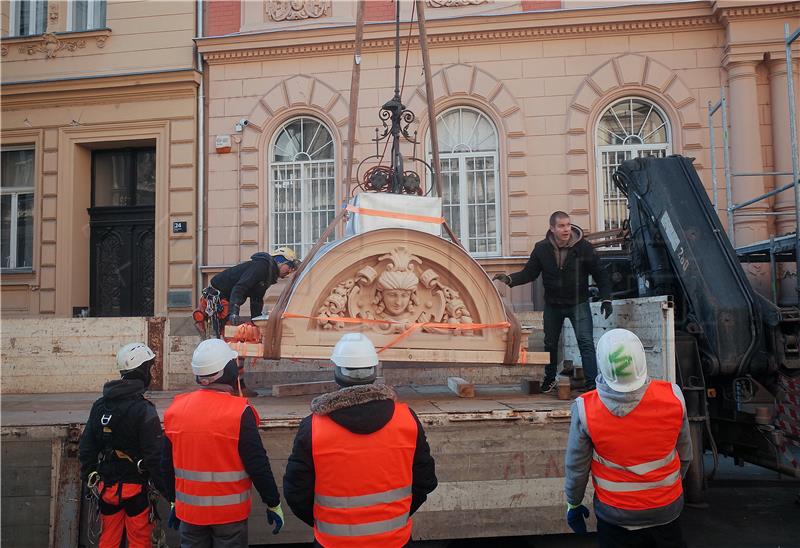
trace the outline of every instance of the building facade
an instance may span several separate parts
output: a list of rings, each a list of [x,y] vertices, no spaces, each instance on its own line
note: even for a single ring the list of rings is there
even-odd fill
[[[195,65],[193,38],[197,33],[197,5],[191,2],[125,2],[98,0],[56,1],[16,0],[2,2],[2,84],[0,91],[2,102],[2,316],[165,316],[172,310],[190,310],[195,298],[198,86],[201,80]]]
[[[260,251],[289,244],[305,255],[370,168],[386,157],[374,141],[380,107],[394,95],[394,1],[367,0],[357,109],[351,102],[356,2],[333,0],[293,2],[204,1],[201,23],[194,2],[15,1],[2,3],[2,141],[3,147],[2,316],[73,315],[186,315],[209,276]],[[609,180],[616,164],[633,156],[680,154],[691,156],[727,227],[720,116],[711,119],[717,147],[710,149],[708,105],[728,93],[732,169],[737,172],[791,171],[783,24],[800,27],[800,1],[591,2],[587,1],[425,0],[446,219],[473,256],[490,272],[519,269],[547,228],[550,212],[563,209],[587,232],[618,228],[626,216],[625,202]],[[409,128],[418,144],[404,144],[403,153],[431,163],[426,93],[413,2],[401,1],[401,98],[416,116]],[[786,192],[754,205],[735,219],[736,245],[795,231],[793,194]],[[777,175],[737,178],[731,191],[736,204],[789,182]],[[768,265],[747,265],[753,280],[765,295]],[[530,286],[514,289],[510,299],[524,309],[533,301]],[[712,153],[717,158],[719,186],[714,193],[710,169]],[[415,163],[427,192],[430,183],[420,162]],[[354,167],[348,182],[345,168],[352,148]],[[793,285],[795,272],[789,267],[780,274]],[[355,124],[355,142],[348,143],[350,124]]]
[[[425,1],[446,219],[469,250],[488,270],[516,269],[546,231],[550,212],[563,209],[587,232],[618,228],[627,215],[625,201],[611,182],[610,174],[621,161],[634,156],[680,154],[692,157],[705,184],[711,189],[708,104],[719,100],[721,85],[728,88],[732,167],[737,172],[791,171],[783,25],[800,25],[798,2],[674,2],[670,3],[458,1]],[[209,80],[208,138],[208,265],[232,264],[267,246],[292,245],[307,251],[381,152],[373,142],[380,107],[394,95],[394,2],[367,1],[357,114],[352,118],[350,100],[356,6],[355,2],[252,2],[211,4],[219,16],[207,26],[210,36],[199,41]],[[429,122],[417,28],[411,24],[413,2],[401,3],[401,69],[403,102],[417,115],[411,126],[419,145],[405,145],[404,154],[430,160]],[[752,215],[756,213],[793,213],[793,194],[784,192],[771,201],[759,202],[734,223],[737,245],[795,231],[796,222],[791,215]],[[732,198],[739,203],[789,181],[766,176],[736,180]],[[354,165],[364,164],[345,185],[348,129],[355,122]],[[215,154],[213,144],[219,135],[233,136],[233,151]],[[720,166],[719,211],[725,224],[724,179]],[[718,165],[722,166],[720,116],[715,119]],[[751,266],[754,281],[761,283],[761,267]],[[524,289],[513,300],[530,299],[530,289]]]

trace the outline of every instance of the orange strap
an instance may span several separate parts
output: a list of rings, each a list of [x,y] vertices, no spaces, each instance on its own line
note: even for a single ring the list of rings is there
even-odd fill
[[[387,211],[364,208],[358,207],[348,204],[345,209],[350,212],[370,216],[382,217],[396,219],[422,222],[434,224],[443,224],[446,220],[442,217],[433,217],[400,213]]]
[[[526,365],[527,363],[527,351],[521,344],[520,346],[520,353],[518,363],[521,365]]]
[[[256,325],[249,323],[238,325],[235,335],[229,340],[232,342],[244,342],[261,343],[261,331]]]
[[[449,329],[453,331],[507,328],[511,325],[509,322],[502,322],[491,324],[478,323],[460,324],[455,324],[436,322],[415,322],[410,324],[407,328],[394,339],[378,350],[378,354],[395,345],[407,337],[416,330],[422,327],[428,327],[438,329]],[[379,320],[362,318],[342,317],[309,316],[291,313],[284,313],[282,318],[291,319],[305,319],[360,324],[374,324],[405,325],[408,323],[394,320]]]

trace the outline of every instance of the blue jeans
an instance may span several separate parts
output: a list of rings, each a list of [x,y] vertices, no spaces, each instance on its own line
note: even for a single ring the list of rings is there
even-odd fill
[[[550,362],[545,369],[545,379],[552,379],[556,377],[558,358],[558,345],[565,317],[569,320],[575,333],[580,353],[587,385],[594,385],[597,372],[596,352],[593,337],[593,324],[590,306],[587,301],[573,306],[559,306],[546,304],[543,316],[544,338],[545,351],[550,352]]]

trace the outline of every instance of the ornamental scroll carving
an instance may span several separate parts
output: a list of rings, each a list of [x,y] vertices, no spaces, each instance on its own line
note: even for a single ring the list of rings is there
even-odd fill
[[[274,21],[286,21],[299,20],[311,18],[317,18],[330,15],[331,9],[331,0],[267,0],[265,3],[265,10],[268,18]]]
[[[488,0],[427,0],[426,2],[428,6],[432,8],[451,7],[457,7],[473,5],[479,5],[483,4],[488,3]]]
[[[28,44],[19,47],[19,53],[26,53],[29,55],[33,55],[37,53],[45,53],[47,58],[54,58],[58,52],[64,50],[72,52],[85,47],[87,42],[83,39],[72,40],[60,39],[52,33],[47,33],[42,36],[41,40]]]
[[[387,323],[369,323],[361,324],[383,334],[401,333],[414,323],[436,322],[454,325],[473,323],[474,313],[470,311],[457,291],[442,281],[446,277],[436,271],[434,267],[423,264],[423,260],[409,252],[405,246],[394,248],[389,254],[378,256],[373,264],[364,266],[353,276],[338,283],[323,301],[317,312],[317,328],[329,330],[342,330],[355,324],[337,321],[337,318],[352,318],[370,320],[388,320]],[[473,330],[456,331],[423,326],[422,330],[431,333],[453,333],[472,336]]]

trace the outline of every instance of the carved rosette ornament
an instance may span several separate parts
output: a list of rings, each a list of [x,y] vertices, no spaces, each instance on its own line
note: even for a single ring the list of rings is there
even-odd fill
[[[483,4],[488,3],[488,0],[427,0],[427,5],[432,8],[449,7],[459,7],[473,5],[479,5]]]
[[[365,265],[352,277],[338,283],[324,300],[317,312],[319,328],[340,330],[360,325],[337,320],[337,318],[351,318],[369,320],[364,325],[382,334],[401,333],[415,323],[445,323],[453,325],[473,323],[474,313],[470,312],[457,291],[442,282],[443,276],[432,268],[426,268],[421,259],[410,253],[406,247],[401,246],[394,249],[388,254],[378,256],[373,265]],[[431,333],[453,333],[453,331],[427,326],[421,330]],[[474,330],[454,331],[462,335],[473,335]],[[387,319],[386,323],[375,322]]]
[[[0,56],[4,57],[8,55],[9,49],[7,46],[0,46]]]
[[[330,15],[331,9],[331,0],[267,0],[265,3],[265,10],[268,18],[274,21],[284,21],[301,20],[311,18],[317,18]]]
[[[86,46],[86,42],[84,39],[74,40],[64,40],[60,39],[51,33],[45,33],[39,41],[19,47],[19,53],[26,53],[29,55],[33,55],[37,53],[45,53],[47,58],[54,58],[58,52],[63,50],[70,51],[75,51]]]

